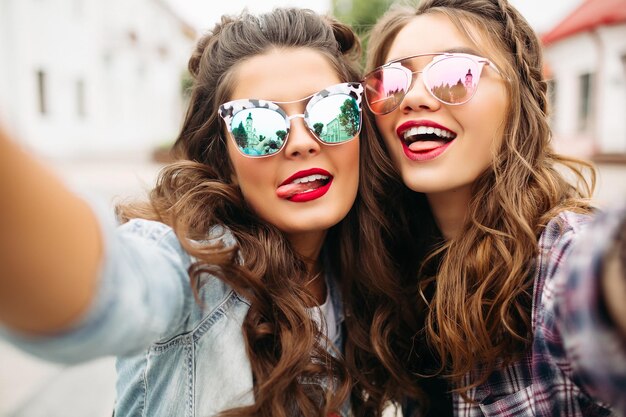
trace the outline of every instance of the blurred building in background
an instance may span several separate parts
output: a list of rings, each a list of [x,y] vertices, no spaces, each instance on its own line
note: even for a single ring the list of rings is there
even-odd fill
[[[599,161],[618,160],[626,162],[626,0],[587,0],[541,37],[545,47],[547,68],[553,108],[552,123],[558,148],[565,152],[593,158]]]
[[[162,0],[0,0],[0,115],[26,144],[40,154],[57,157],[122,155],[150,150],[162,143],[171,142],[180,126],[184,109],[183,89],[186,77],[186,64],[196,37],[195,30],[185,22]]]

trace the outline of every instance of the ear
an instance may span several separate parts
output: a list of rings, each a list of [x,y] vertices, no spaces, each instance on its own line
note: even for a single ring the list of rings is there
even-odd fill
[[[231,174],[231,184],[236,186],[239,187],[239,184],[237,175],[235,171],[233,170]]]

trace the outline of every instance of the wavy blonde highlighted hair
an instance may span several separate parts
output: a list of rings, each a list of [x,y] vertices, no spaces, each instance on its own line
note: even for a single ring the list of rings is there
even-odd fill
[[[505,83],[510,102],[506,114],[502,145],[496,153],[490,168],[475,181],[466,224],[454,239],[445,242],[438,231],[424,195],[397,188],[399,173],[387,181],[396,201],[381,232],[389,241],[391,264],[400,278],[388,283],[356,285],[365,297],[378,297],[381,304],[361,316],[364,322],[352,325],[372,332],[369,340],[354,338],[358,331],[348,335],[362,390],[370,394],[361,399],[373,409],[379,409],[388,398],[419,397],[424,405],[427,400],[416,375],[444,375],[455,390],[463,395],[470,388],[481,384],[495,368],[520,358],[529,347],[532,337],[531,321],[533,262],[538,253],[538,239],[547,222],[561,211],[590,212],[589,200],[595,181],[594,168],[586,162],[556,154],[552,148],[548,116],[547,85],[542,75],[543,64],[541,47],[536,35],[524,18],[506,0],[424,0],[416,7],[394,7],[380,19],[370,34],[367,71],[384,64],[389,50],[398,32],[416,16],[435,13],[444,15],[486,56],[494,62],[509,81]],[[393,312],[393,306],[407,305],[406,296],[411,297],[416,317],[406,319]],[[371,166],[390,164],[388,155]],[[400,298],[396,298],[397,292],[378,288],[400,288]],[[388,194],[378,197],[379,202],[391,201]],[[561,168],[569,170],[571,183],[562,173]],[[473,378],[468,382],[463,379],[470,371]],[[385,147],[380,137],[375,146]],[[435,357],[425,364],[423,357]],[[405,339],[404,345],[392,339]],[[416,254],[421,254],[418,261],[412,261]],[[371,174],[385,176],[384,171]]]

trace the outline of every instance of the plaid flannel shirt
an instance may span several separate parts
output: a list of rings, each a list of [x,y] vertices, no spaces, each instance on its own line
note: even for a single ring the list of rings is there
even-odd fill
[[[611,235],[600,225],[588,228],[592,217],[564,211],[549,222],[539,240],[539,252],[534,273],[533,306],[532,314],[533,344],[523,359],[493,372],[485,383],[469,391],[467,396],[477,402],[467,402],[458,394],[453,395],[454,416],[459,417],[497,416],[502,417],[515,416],[566,417],[615,416],[608,405],[598,399],[616,399],[613,395],[601,396],[600,391],[609,390],[619,396],[626,397],[625,381],[626,351],[619,343],[618,337],[598,308],[600,298],[597,287],[598,268],[604,252],[602,246],[586,237],[585,229],[591,229],[598,238],[608,241]]]

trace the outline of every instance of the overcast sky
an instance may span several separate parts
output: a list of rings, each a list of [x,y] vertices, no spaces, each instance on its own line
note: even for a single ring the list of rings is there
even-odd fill
[[[275,7],[285,6],[304,7],[315,10],[320,13],[326,13],[330,11],[331,5],[331,0],[221,0],[166,0],[176,10],[190,23],[202,32],[211,27],[219,18],[222,14],[235,14],[246,8],[251,12],[258,13],[272,10]]]
[[[212,26],[223,13],[236,13],[247,7],[249,11],[254,12],[268,11],[277,6],[290,6],[307,7],[322,13],[329,12],[331,0],[167,0],[187,21],[202,31]],[[584,0],[511,0],[538,32],[545,32],[551,28]]]
[[[584,1],[582,0],[509,0],[525,17],[539,34],[549,30]]]

